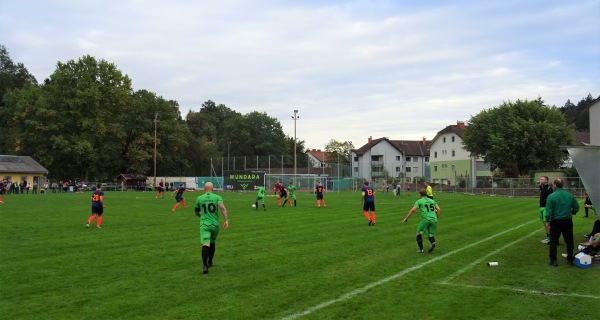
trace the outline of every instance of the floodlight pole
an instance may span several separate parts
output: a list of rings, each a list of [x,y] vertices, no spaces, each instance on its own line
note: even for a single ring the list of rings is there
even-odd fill
[[[155,113],[154,116],[154,176],[153,187],[156,187],[157,164],[157,123],[158,113]]]
[[[296,120],[300,117],[296,114],[298,114],[298,110],[294,110],[294,114],[292,117],[292,118],[294,121],[294,185],[296,185],[297,163],[297,149],[296,126]]]

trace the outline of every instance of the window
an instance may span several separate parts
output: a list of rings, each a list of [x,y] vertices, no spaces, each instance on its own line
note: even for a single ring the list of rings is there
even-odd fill
[[[380,156],[378,155],[375,155],[371,156],[371,161],[380,161]]]
[[[446,137],[443,137],[443,143],[446,143]]]
[[[455,136],[452,136],[451,139],[452,142],[455,142]]]
[[[435,153],[434,151],[434,158],[437,158],[438,156],[437,150]]]
[[[401,172],[401,167],[395,167],[395,171],[397,172]]]
[[[442,170],[446,170],[447,168],[447,164],[442,164]]]
[[[372,172],[380,172],[382,171],[382,167],[377,166],[373,166],[371,169]]]
[[[436,164],[434,167],[434,172],[437,172],[438,171],[438,167]]]
[[[413,161],[414,162],[418,162],[419,161],[419,157],[412,157]]]
[[[419,170],[418,172],[418,167],[412,167],[412,172],[416,174],[418,174]]]
[[[452,150],[452,157],[455,157],[455,150]]]
[[[411,157],[409,156],[406,157],[406,162],[410,162],[411,161]]]
[[[356,155],[354,158],[355,163],[356,162],[358,162],[358,158]]]
[[[451,166],[451,170],[454,171],[456,171],[456,167],[453,163]]]
[[[354,172],[358,172],[358,167],[354,167]]]
[[[406,167],[406,172],[411,172],[411,167]]]
[[[442,150],[442,154],[445,155],[447,154],[447,150]]]
[[[401,161],[401,156],[396,156],[396,161]]]
[[[429,157],[425,157],[425,162],[429,162]],[[437,154],[436,152],[436,156],[437,158]]]

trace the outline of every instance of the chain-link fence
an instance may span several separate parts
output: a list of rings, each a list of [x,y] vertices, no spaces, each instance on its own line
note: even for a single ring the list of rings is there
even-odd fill
[[[470,179],[460,180],[457,185],[439,184],[433,186],[434,191],[439,192],[453,192],[475,194],[481,194],[516,197],[539,197],[539,180],[535,178],[505,178],[483,177],[477,177],[475,184]],[[564,182],[563,188],[578,197],[582,195],[586,191],[580,177],[561,177]],[[553,182],[549,181],[550,185]]]

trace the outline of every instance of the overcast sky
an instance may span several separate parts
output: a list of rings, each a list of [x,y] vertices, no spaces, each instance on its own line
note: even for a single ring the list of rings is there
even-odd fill
[[[297,136],[310,148],[322,148],[329,140],[352,141],[357,148],[365,144],[369,136],[409,140],[432,139],[438,131],[458,120],[467,121],[483,109],[518,99],[535,99],[539,96],[550,105],[562,106],[569,98],[575,103],[589,94],[600,96],[600,0],[556,1],[552,0],[452,1],[286,1],[98,0],[0,0],[0,43],[6,46],[13,61],[23,63],[39,82],[49,77],[59,61],[76,60],[87,54],[114,64],[132,79],[134,90],[147,89],[167,99],[178,101],[183,117],[190,110],[198,111],[204,101],[211,100],[244,114],[253,111],[265,112],[280,121],[286,134],[294,136],[293,110],[298,109]]]

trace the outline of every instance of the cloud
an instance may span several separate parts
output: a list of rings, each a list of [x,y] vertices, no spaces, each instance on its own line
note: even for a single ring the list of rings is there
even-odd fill
[[[600,85],[596,72],[600,69],[600,20],[588,13],[600,10],[599,1],[504,1],[500,2],[442,1],[321,1],[317,2],[245,1],[65,1],[25,1],[3,3],[0,15],[0,34],[13,59],[23,63],[40,81],[52,74],[57,61],[76,59],[87,54],[112,62],[132,78],[135,89],[146,89],[179,102],[183,114],[199,108],[203,102],[210,99],[243,113],[259,110],[278,118],[289,135],[293,135],[292,111],[298,109],[297,135],[308,147],[321,148],[331,139],[354,141],[355,147],[364,144],[368,136],[412,139],[431,138],[444,127],[508,100],[542,98],[549,104],[562,105],[567,99],[578,100],[590,93],[597,97]]]

